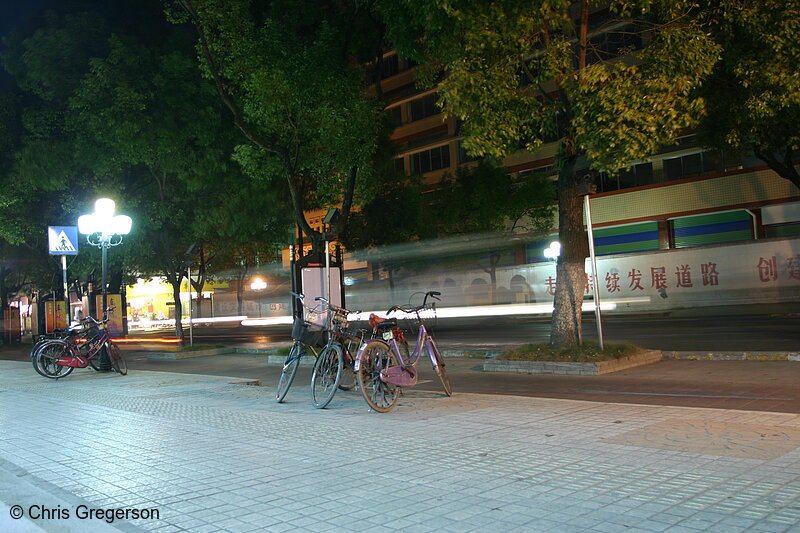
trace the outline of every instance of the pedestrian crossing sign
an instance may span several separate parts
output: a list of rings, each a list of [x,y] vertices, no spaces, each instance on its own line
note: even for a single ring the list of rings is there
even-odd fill
[[[49,251],[50,255],[76,255],[78,252],[78,234],[76,226],[58,227],[48,226],[48,235]]]

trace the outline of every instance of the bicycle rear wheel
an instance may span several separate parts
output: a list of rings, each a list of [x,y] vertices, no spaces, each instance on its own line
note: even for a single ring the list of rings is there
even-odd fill
[[[65,343],[58,341],[44,342],[35,353],[33,359],[33,366],[37,373],[45,377],[52,379],[57,379],[68,376],[74,369],[74,367],[60,365],[57,361],[59,357],[70,357],[69,347]]]
[[[372,409],[378,412],[387,412],[393,409],[399,397],[400,387],[382,381],[380,375],[381,371],[389,367],[398,365],[397,356],[381,341],[370,341],[364,349],[358,364],[357,377],[359,386],[366,402]]]
[[[341,378],[344,365],[344,360],[342,348],[336,344],[329,344],[323,350],[317,358],[312,374],[311,383],[312,403],[317,408],[323,408],[327,406],[333,398]]]
[[[110,361],[113,369],[118,373],[122,375],[127,375],[127,363],[119,348],[110,341],[108,341],[105,346]]]
[[[279,404],[283,402],[295,378],[299,365],[300,359],[304,353],[300,341],[294,342],[286,359],[277,385],[276,399]]]

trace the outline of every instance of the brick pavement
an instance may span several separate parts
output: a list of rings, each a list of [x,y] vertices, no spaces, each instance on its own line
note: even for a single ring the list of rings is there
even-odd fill
[[[274,402],[272,388],[234,384],[235,378],[132,370],[126,377],[80,370],[57,382],[39,377],[26,362],[0,361],[0,531],[134,531],[516,531],[569,532],[664,531],[673,532],[800,531],[800,414],[624,404],[458,393],[451,398],[410,388],[392,414],[369,413],[358,393],[338,393],[328,410],[315,410],[310,404],[307,384],[298,383],[282,406]],[[158,518],[106,522],[76,518],[78,509],[158,509]],[[13,520],[10,515],[14,504],[28,512],[35,505],[70,511],[70,520]]]

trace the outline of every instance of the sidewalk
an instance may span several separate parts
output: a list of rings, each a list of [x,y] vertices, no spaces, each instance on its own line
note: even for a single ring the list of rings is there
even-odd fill
[[[451,398],[411,388],[391,414],[369,413],[359,393],[339,392],[327,410],[312,409],[306,382],[298,382],[283,405],[274,402],[272,388],[236,384],[237,378],[135,370],[125,377],[79,370],[59,382],[42,379],[23,361],[0,361],[0,531],[138,531],[485,531],[566,532],[666,531],[671,532],[800,531],[800,414],[591,402],[558,399],[458,393]],[[112,521],[78,518],[90,508],[148,512],[149,518]],[[70,517],[29,520],[30,510],[42,514],[37,506],[69,512]],[[26,515],[21,521],[10,518],[16,504]]]

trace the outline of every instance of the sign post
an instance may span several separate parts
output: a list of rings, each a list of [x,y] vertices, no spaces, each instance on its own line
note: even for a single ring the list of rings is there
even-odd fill
[[[48,233],[49,255],[61,255],[62,272],[65,306],[65,317],[71,316],[70,311],[70,304],[67,271],[66,255],[77,255],[78,249],[77,226],[48,226]],[[69,319],[67,318],[64,327],[69,327]],[[58,328],[58,323],[53,325]]]

